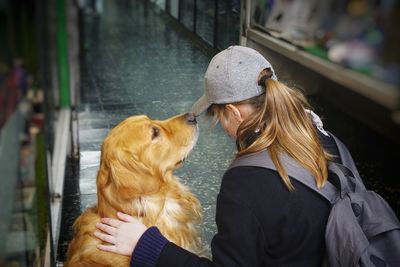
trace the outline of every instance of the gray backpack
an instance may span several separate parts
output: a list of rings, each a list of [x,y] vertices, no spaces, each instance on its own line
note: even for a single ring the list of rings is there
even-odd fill
[[[334,138],[339,151],[342,164],[329,162],[329,170],[337,175],[340,181],[340,190],[328,181],[322,189],[317,189],[314,177],[293,159],[286,155],[280,156],[280,161],[290,177],[302,183],[328,200],[332,206],[326,228],[325,238],[326,244],[326,255],[324,265],[332,267],[340,266],[347,267],[353,266],[368,267],[382,266],[395,267],[400,266],[400,223],[393,211],[383,198],[374,192],[366,190],[351,156],[345,145],[333,135],[329,134]],[[254,166],[277,170],[267,151],[264,150],[260,152],[240,157],[233,161],[230,168],[238,166]]]

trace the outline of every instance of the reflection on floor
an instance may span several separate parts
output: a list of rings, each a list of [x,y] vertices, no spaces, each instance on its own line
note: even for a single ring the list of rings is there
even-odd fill
[[[141,1],[135,1],[131,6],[129,1],[106,1],[104,9],[104,13],[98,17],[86,17],[84,21],[84,57],[81,92],[81,102],[78,113],[79,125],[80,160],[78,164],[71,161],[67,169],[71,172],[65,183],[65,192],[63,204],[63,217],[58,257],[59,261],[63,260],[67,244],[71,237],[71,226],[76,217],[85,209],[96,202],[96,176],[99,164],[101,142],[111,128],[130,115],[145,114],[154,119],[163,119],[190,110],[192,104],[202,93],[203,82],[202,78],[210,58],[197,49],[190,41],[169,27],[168,22],[151,4],[146,5]],[[199,118],[200,135],[198,142],[182,168],[175,173],[183,182],[193,188],[204,208],[204,228],[205,242],[209,244],[212,236],[216,230],[214,219],[216,198],[222,174],[232,158],[234,150],[233,143],[222,131],[219,127],[213,128],[207,120]]]

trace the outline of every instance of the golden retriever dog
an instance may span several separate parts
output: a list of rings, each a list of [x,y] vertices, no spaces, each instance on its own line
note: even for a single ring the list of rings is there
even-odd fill
[[[147,226],[157,226],[164,236],[176,244],[195,253],[202,253],[202,245],[199,228],[202,217],[202,213],[200,203],[187,187],[180,183],[173,173],[182,163],[197,141],[198,133],[195,117],[189,112],[163,121],[152,120],[143,115],[129,117],[112,129],[103,142],[101,149],[101,158],[99,170],[97,176],[97,205],[84,211],[77,219],[74,224],[74,237],[69,246],[65,266],[129,266],[130,257],[117,255],[110,252],[101,251],[95,247],[102,242],[93,235],[96,229],[95,224],[103,217],[115,218],[118,211],[137,217]]]

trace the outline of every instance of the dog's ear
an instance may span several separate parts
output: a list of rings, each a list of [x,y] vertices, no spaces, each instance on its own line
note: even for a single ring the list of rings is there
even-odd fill
[[[115,187],[116,193],[123,198],[127,199],[132,198],[138,197],[142,195],[145,195],[157,193],[160,189],[162,181],[163,180],[158,178],[158,174],[146,166],[140,161],[134,159],[131,155],[127,155],[123,157],[118,157],[118,159],[114,159],[109,162],[109,186]]]

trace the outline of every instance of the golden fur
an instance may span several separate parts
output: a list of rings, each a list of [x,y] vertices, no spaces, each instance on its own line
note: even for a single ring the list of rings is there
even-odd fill
[[[187,121],[187,114],[182,114],[164,121],[151,120],[146,116],[131,116],[112,129],[102,144],[100,167],[97,176],[97,206],[88,209],[78,217],[74,224],[75,235],[69,246],[65,266],[129,266],[129,257],[117,255],[109,252],[101,251],[95,247],[102,242],[93,236],[96,229],[95,224],[103,217],[116,218],[116,212],[120,211],[138,218],[147,226],[157,226],[165,237],[174,243],[195,253],[201,253],[202,247],[198,227],[201,221],[202,216],[200,203],[187,187],[181,184],[173,174],[174,170],[178,168],[195,144],[198,134],[196,125]]]

